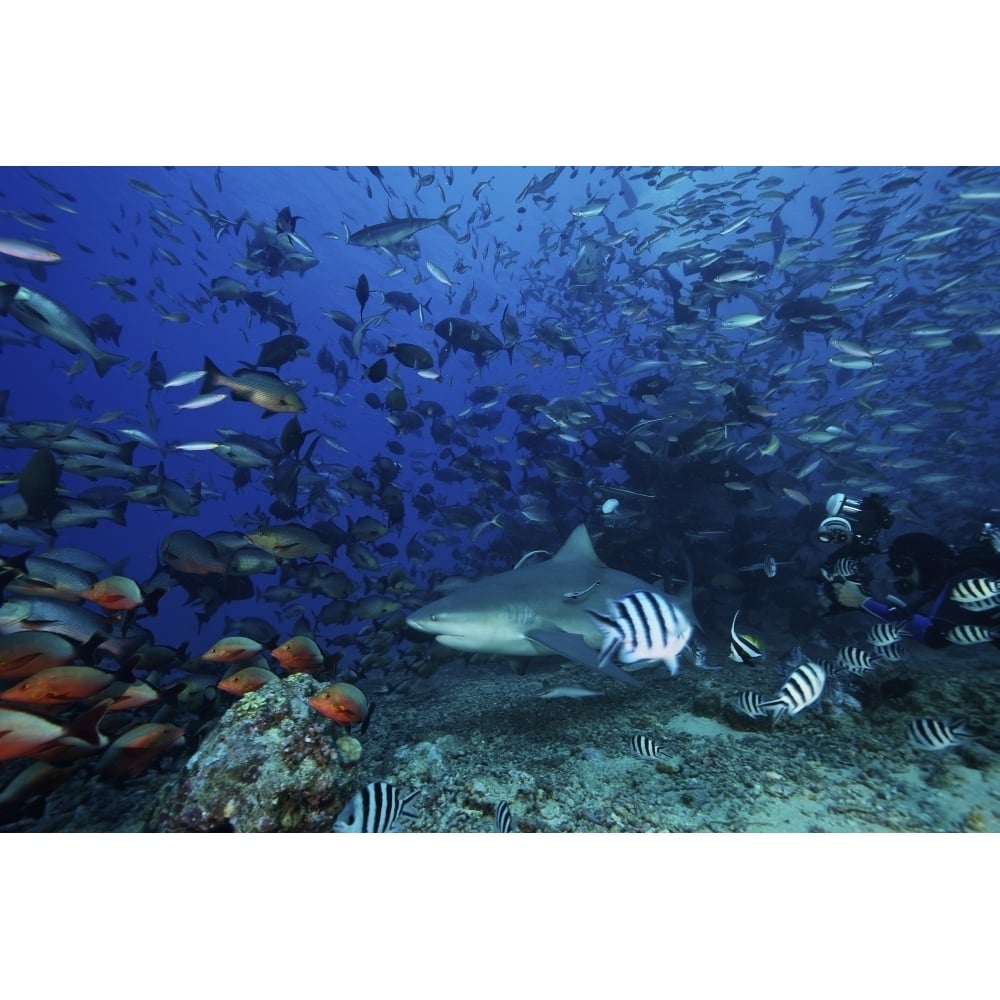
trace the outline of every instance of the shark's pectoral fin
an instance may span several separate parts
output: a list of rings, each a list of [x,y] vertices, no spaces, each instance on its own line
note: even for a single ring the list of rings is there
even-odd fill
[[[597,651],[593,649],[584,641],[582,636],[556,628],[533,629],[526,633],[527,638],[550,649],[554,652],[567,657],[575,662],[599,671],[605,675],[633,687],[641,686],[639,681],[610,661],[601,663]]]

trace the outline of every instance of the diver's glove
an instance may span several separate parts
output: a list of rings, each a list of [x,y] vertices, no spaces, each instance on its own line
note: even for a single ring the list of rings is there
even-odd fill
[[[856,581],[847,581],[838,583],[833,583],[832,586],[836,600],[842,607],[851,608],[859,608],[869,596]]]

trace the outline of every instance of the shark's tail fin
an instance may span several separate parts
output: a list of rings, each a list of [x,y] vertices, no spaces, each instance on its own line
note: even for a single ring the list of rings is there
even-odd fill
[[[459,209],[460,205],[456,204],[447,207],[441,216],[437,219],[437,223],[443,227],[454,239],[458,239],[459,235],[450,227],[449,222],[450,217]]]

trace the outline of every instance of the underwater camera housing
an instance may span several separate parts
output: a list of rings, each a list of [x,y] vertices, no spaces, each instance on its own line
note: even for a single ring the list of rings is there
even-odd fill
[[[841,545],[851,543],[876,551],[877,539],[881,530],[892,526],[894,518],[882,497],[874,493],[860,500],[849,498],[843,493],[836,493],[830,496],[826,504],[827,517],[818,525],[818,540],[823,543],[835,543]]]

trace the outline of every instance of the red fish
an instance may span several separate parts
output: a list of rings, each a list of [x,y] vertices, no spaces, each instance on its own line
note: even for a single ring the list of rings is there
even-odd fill
[[[52,667],[38,672],[3,692],[0,697],[3,701],[34,704],[64,704],[88,698],[104,690],[114,680],[114,675],[107,671],[92,667],[71,665]]]
[[[113,741],[102,756],[97,767],[98,773],[103,777],[115,780],[136,777],[144,772],[156,758],[183,739],[184,729],[173,725],[157,723],[146,723],[133,727]]]
[[[342,725],[350,725],[363,722],[369,711],[368,699],[360,689],[348,683],[340,682],[330,685],[307,700],[309,705],[326,717]]]
[[[20,709],[0,707],[0,761],[26,756],[48,759],[63,759],[94,752],[107,745],[107,739],[98,728],[111,703],[111,699],[105,699],[66,725]]]
[[[249,638],[239,636],[222,638],[205,653],[198,658],[211,662],[234,663],[249,658],[264,648],[262,644]]]
[[[299,635],[291,638],[270,653],[288,672],[310,672],[321,668],[325,662],[323,654],[314,640],[307,636]]]
[[[76,646],[64,637],[53,633],[23,630],[0,637],[0,679],[21,679],[52,666],[61,666],[72,662],[76,655]]]
[[[218,689],[232,695],[239,696],[256,690],[268,683],[277,679],[277,675],[265,668],[254,666],[248,666],[222,679],[216,685]]]
[[[159,700],[159,693],[145,681],[134,681],[124,685],[118,684],[108,692],[114,696],[109,710],[117,712],[143,707]]]

